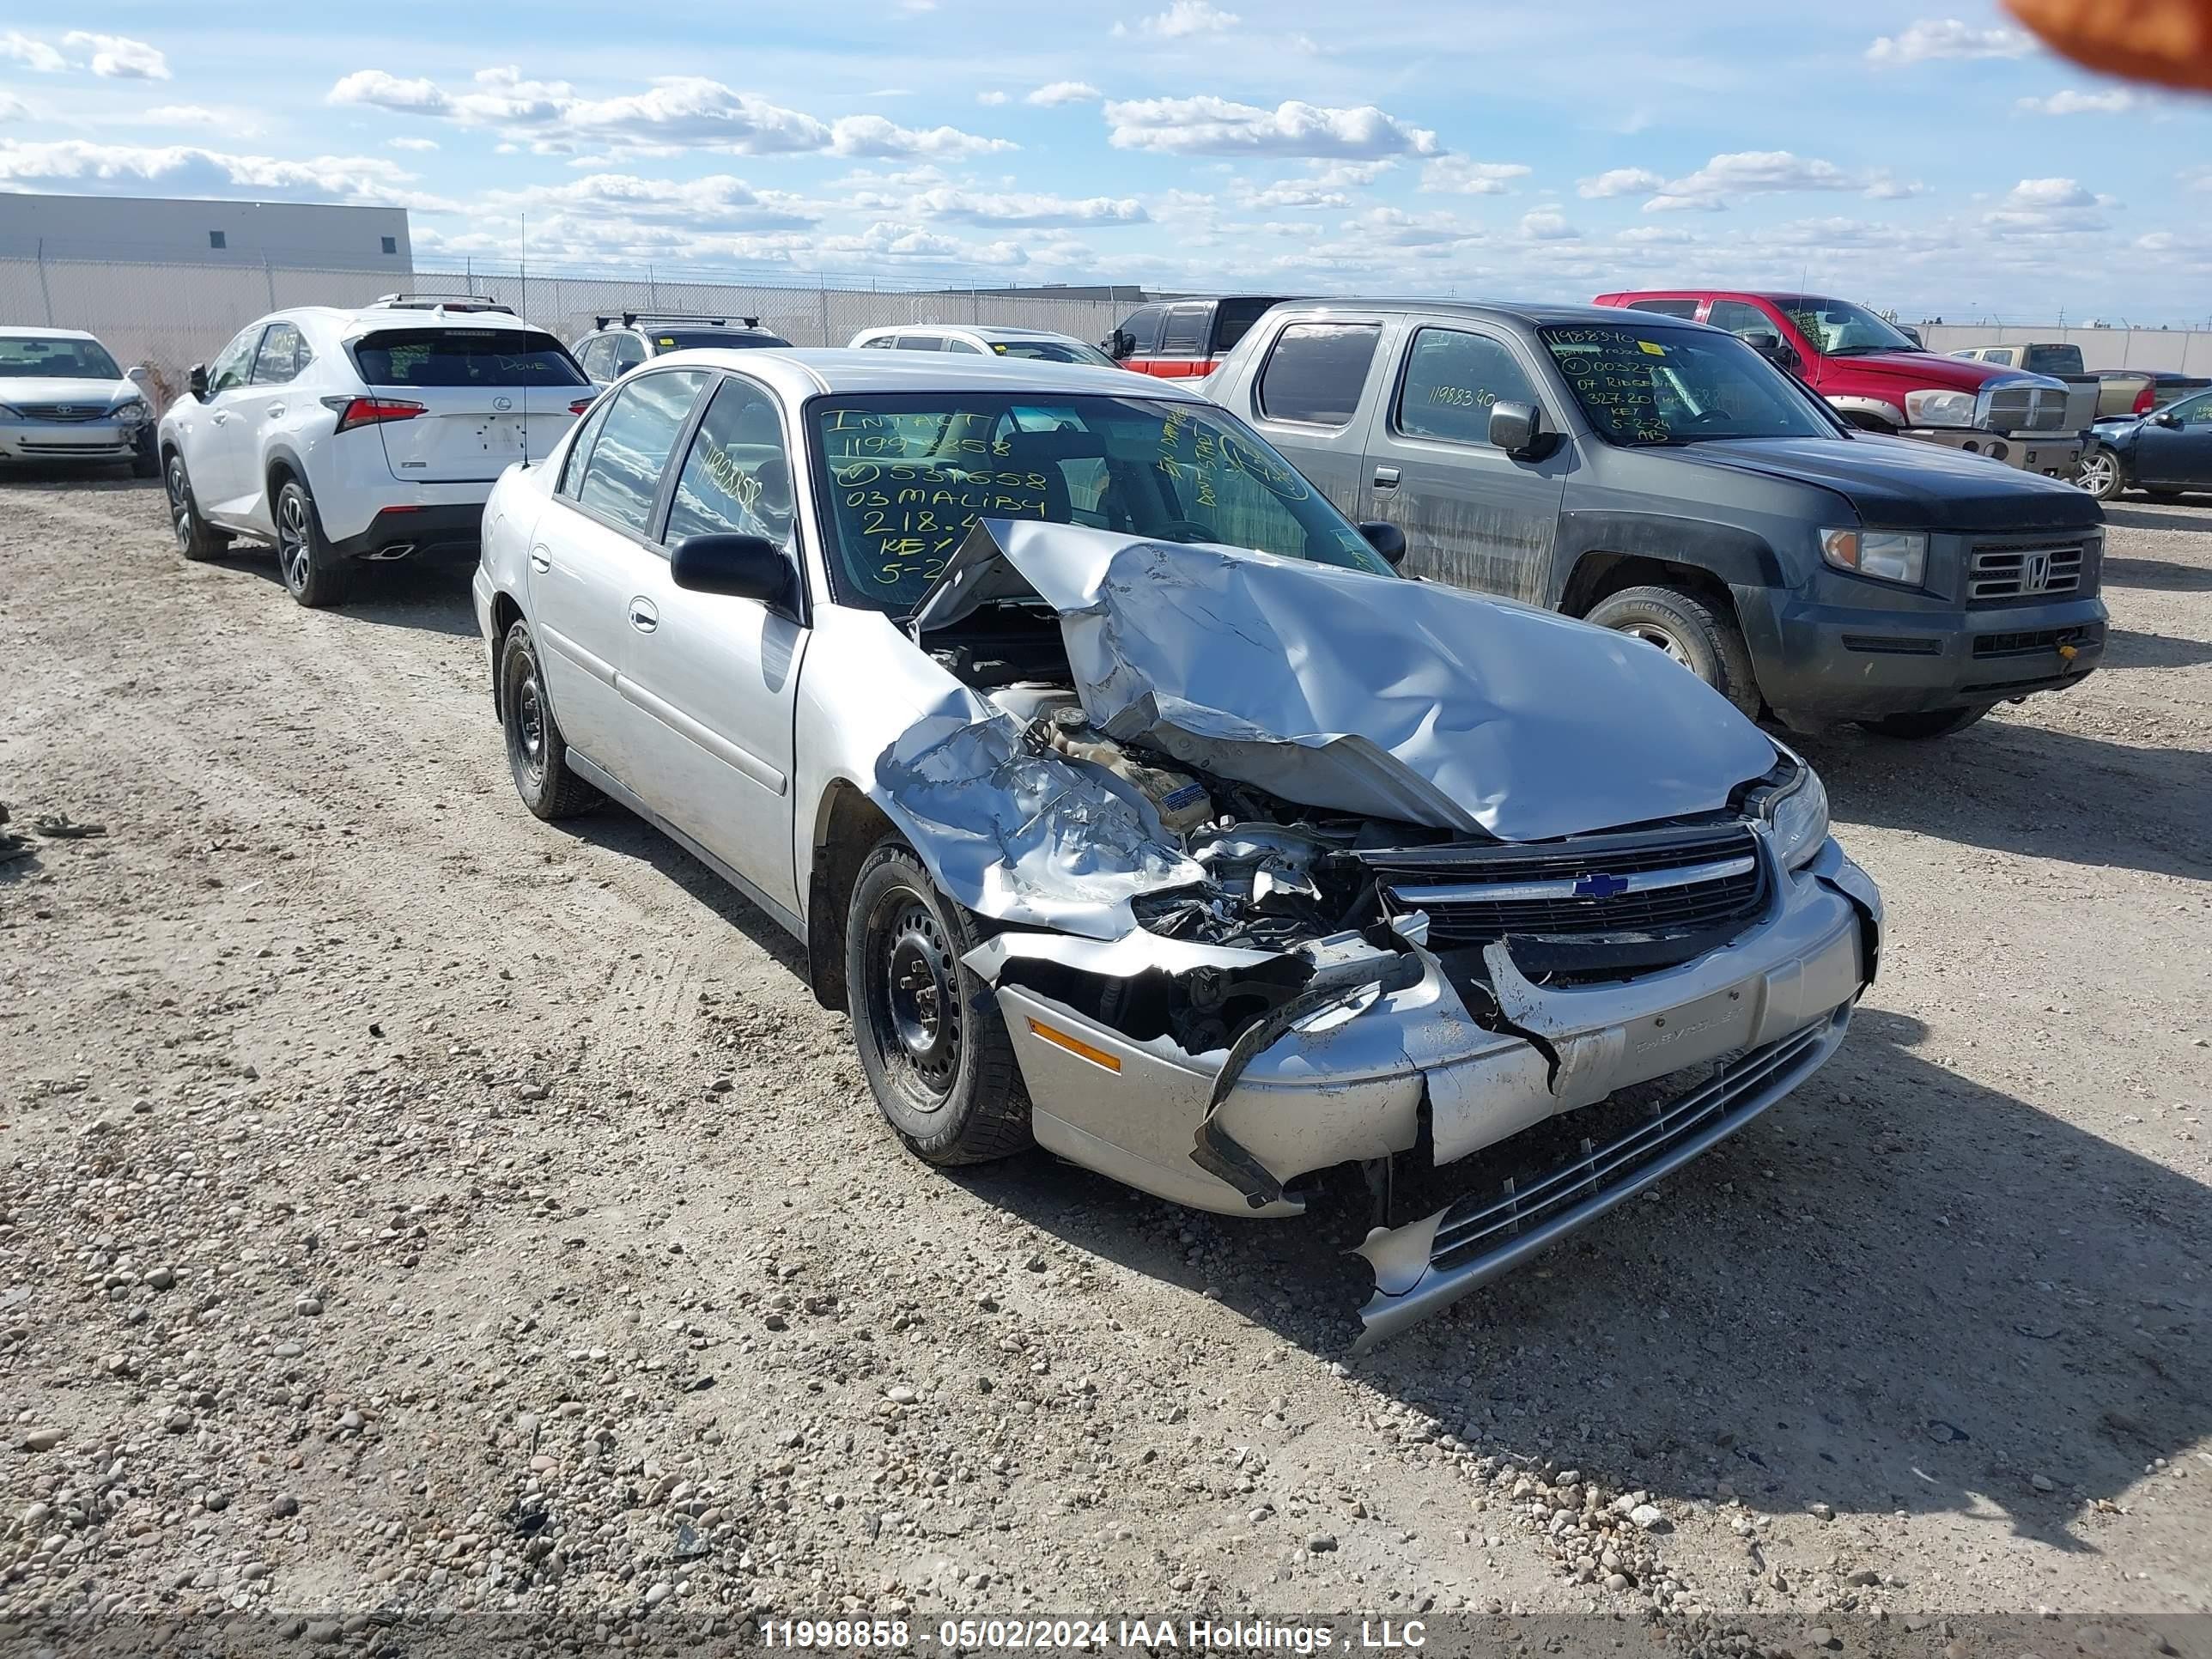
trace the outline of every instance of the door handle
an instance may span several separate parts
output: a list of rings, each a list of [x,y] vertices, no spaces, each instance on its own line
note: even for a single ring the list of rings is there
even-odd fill
[[[286,406],[281,403],[270,407],[267,411],[268,417],[272,420],[283,417],[286,413]]]
[[[633,628],[642,633],[651,633],[658,628],[658,610],[647,600],[641,597],[635,597],[629,602],[629,620]]]
[[[1374,487],[1380,489],[1395,489],[1400,482],[1400,470],[1395,466],[1378,465],[1373,470],[1372,481]]]
[[[530,563],[533,571],[541,574],[550,571],[550,557],[544,548],[540,546],[532,548],[530,556]]]
[[[218,425],[226,423],[229,418],[228,411],[218,410],[210,412],[210,417],[212,423]]]

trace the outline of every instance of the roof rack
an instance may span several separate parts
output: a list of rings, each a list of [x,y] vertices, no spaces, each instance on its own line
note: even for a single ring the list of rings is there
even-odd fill
[[[725,315],[659,311],[624,311],[619,314],[621,325],[633,328],[641,324],[684,324],[727,326],[730,319]],[[737,321],[746,328],[758,328],[761,319],[757,315],[738,317]],[[603,330],[613,325],[617,318],[612,314],[597,317],[595,326]]]
[[[373,304],[374,308],[492,313],[515,315],[514,307],[483,296],[470,294],[447,295],[394,293],[380,296]]]

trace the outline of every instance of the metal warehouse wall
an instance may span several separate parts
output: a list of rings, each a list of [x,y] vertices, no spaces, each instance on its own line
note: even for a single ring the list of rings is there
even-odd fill
[[[2198,331],[2063,327],[2057,325],[1922,325],[1920,331],[1931,350],[1945,353],[1978,347],[2033,343],[2071,343],[2080,347],[2087,369],[2129,368],[2176,369],[2199,374],[2212,374],[2212,333]]]

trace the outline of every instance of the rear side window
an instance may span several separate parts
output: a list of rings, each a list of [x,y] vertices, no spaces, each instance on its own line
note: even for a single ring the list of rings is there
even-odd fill
[[[587,383],[580,369],[552,337],[538,331],[508,329],[412,328],[382,330],[365,336],[353,346],[353,355],[365,382],[373,386],[433,387],[577,386]]]
[[[635,533],[644,534],[675,441],[708,375],[702,370],[677,370],[646,375],[623,383],[610,394],[613,403],[601,422],[576,493],[579,504]]]
[[[1212,350],[1216,356],[1226,353],[1237,343],[1264,313],[1279,301],[1273,298],[1219,301],[1217,307],[1213,331]]]
[[[939,352],[944,349],[943,342],[936,336],[915,334],[897,336],[895,349],[908,351]]]
[[[1693,299],[1647,299],[1629,301],[1627,307],[1686,319],[1693,319],[1698,302]]]
[[[1490,410],[1499,401],[1534,403],[1536,396],[1519,363],[1502,342],[1460,330],[1425,328],[1418,331],[1409,355],[1396,417],[1397,430],[1404,434],[1487,446]]]
[[[252,376],[255,385],[283,384],[292,380],[308,362],[311,356],[297,326],[288,322],[272,323],[265,331],[258,349]]]
[[[1204,304],[1178,305],[1168,309],[1159,350],[1165,356],[1196,356],[1203,353],[1211,307]]]
[[[1275,340],[1260,376],[1257,401],[1260,413],[1267,419],[1339,428],[1349,422],[1358,405],[1379,340],[1379,324],[1310,323],[1287,325]]]

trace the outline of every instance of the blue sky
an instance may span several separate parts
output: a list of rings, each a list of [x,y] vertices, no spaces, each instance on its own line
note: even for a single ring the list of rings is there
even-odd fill
[[[0,8],[0,185],[22,190],[349,200],[408,204],[418,255],[514,260],[526,217],[533,264],[841,271],[902,280],[1125,281],[1176,286],[1584,296],[1607,288],[1706,282],[1818,287],[1922,316],[2183,323],[2212,317],[2212,104],[2110,82],[2041,51],[1990,3],[1676,4],[1560,0],[1551,6],[1240,0],[874,0],[864,6],[764,3],[684,12],[648,5],[258,7],[89,3],[64,27],[24,7]]]

